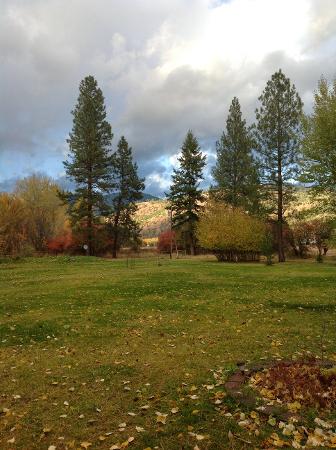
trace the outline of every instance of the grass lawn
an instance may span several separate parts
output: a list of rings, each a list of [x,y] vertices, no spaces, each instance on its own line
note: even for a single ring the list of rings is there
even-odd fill
[[[0,375],[0,449],[109,449],[113,446],[133,449],[158,448],[163,450],[192,449],[260,448],[265,438],[275,431],[270,425],[261,424],[259,436],[246,432],[227,412],[235,413],[237,405],[227,396],[217,406],[213,399],[222,398],[223,386],[213,386],[233,369],[238,360],[257,362],[277,358],[299,357],[307,351],[319,356],[323,345],[326,358],[336,358],[335,336],[336,332],[336,263],[292,262],[268,267],[262,264],[220,264],[208,258],[171,261],[163,260],[159,266],[156,259],[140,259],[126,267],[126,260],[115,261],[91,258],[46,258],[8,262],[0,265]],[[228,433],[235,436],[229,442]]]

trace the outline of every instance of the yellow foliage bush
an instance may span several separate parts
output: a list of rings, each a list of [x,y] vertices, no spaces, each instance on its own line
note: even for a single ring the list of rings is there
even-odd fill
[[[19,253],[23,245],[25,239],[26,225],[26,216],[22,200],[16,196],[5,193],[0,193],[0,255],[15,255]]]
[[[243,210],[229,206],[219,202],[210,202],[201,216],[197,228],[197,235],[200,245],[205,248],[213,251],[219,260],[236,261],[251,260],[255,260],[259,259],[260,254],[265,237],[265,224],[260,220],[247,214]]]

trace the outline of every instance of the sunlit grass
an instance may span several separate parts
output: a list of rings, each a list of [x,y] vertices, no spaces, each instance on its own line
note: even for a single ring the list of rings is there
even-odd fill
[[[129,446],[136,449],[153,448],[168,449],[193,448],[197,444],[200,449],[228,448],[228,430],[236,433],[237,424],[217,412],[203,385],[215,382],[211,371],[220,368],[231,370],[238,360],[257,362],[277,358],[298,357],[307,350],[319,356],[324,345],[324,355],[330,359],[335,355],[336,304],[334,263],[294,262],[268,267],[261,264],[219,264],[208,258],[189,260],[167,260],[147,259],[135,260],[128,268],[125,260],[115,261],[91,258],[67,258],[60,257],[23,260],[0,264],[1,297],[0,302],[1,408],[7,408],[0,418],[0,449],[45,449],[54,444],[57,449],[78,448],[83,441],[92,443],[91,448],[106,449],[131,437],[135,438]],[[156,423],[156,411],[169,415],[165,425]],[[189,431],[210,436],[197,443]],[[126,421],[125,430],[119,431],[118,425]],[[235,448],[244,447],[244,442],[236,441]],[[170,412],[174,406],[180,409],[175,415]],[[193,385],[198,398],[192,400]],[[137,433],[135,426],[145,428]],[[52,430],[43,434],[43,428]]]

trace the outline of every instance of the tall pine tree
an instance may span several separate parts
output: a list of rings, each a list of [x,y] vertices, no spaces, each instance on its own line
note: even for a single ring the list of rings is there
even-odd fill
[[[260,211],[260,187],[257,163],[253,157],[252,151],[254,142],[250,128],[247,127],[246,122],[242,117],[241,107],[238,98],[234,97],[231,104],[228,117],[226,123],[226,131],[223,132],[220,140],[216,142],[217,157],[217,161],[215,166],[212,171],[215,184],[212,189],[212,193],[219,199],[235,207],[242,207],[245,211],[256,213]]]
[[[200,182],[203,178],[203,170],[206,158],[202,153],[197,140],[190,129],[183,143],[181,155],[178,159],[180,166],[178,169],[174,169],[172,177],[172,183],[167,197],[172,209],[173,217],[173,228],[184,228],[187,238],[189,250],[193,256],[196,252],[196,245],[195,226],[198,220],[199,214],[204,197],[199,186]]]
[[[261,105],[256,111],[256,136],[264,183],[275,193],[277,217],[278,256],[279,262],[285,261],[283,232],[284,214],[286,206],[286,199],[290,193],[292,180],[298,175],[299,149],[301,133],[302,113],[303,104],[295,87],[280,69],[272,75],[259,99]]]
[[[113,240],[112,257],[117,258],[117,252],[121,244],[130,243],[138,243],[140,229],[134,217],[137,207],[136,202],[142,198],[142,192],[144,189],[144,179],[139,178],[137,171],[137,164],[133,162],[132,149],[124,137],[121,137],[117,150],[113,156],[113,188],[115,192],[112,199],[112,212],[109,222],[109,231]]]
[[[336,78],[330,86],[326,78],[321,78],[315,93],[313,111],[311,115],[306,117],[304,121],[304,134],[303,145],[304,163],[303,165],[304,173],[302,178],[304,182],[310,183],[312,187],[312,193],[319,196],[320,204],[334,212],[336,211]]]
[[[81,82],[79,88],[79,95],[76,106],[72,112],[73,118],[73,127],[68,139],[69,149],[68,161],[64,161],[66,173],[76,184],[75,192],[67,195],[73,226],[82,228],[85,238],[85,243],[88,247],[88,254],[93,255],[95,244],[95,229],[94,225],[99,215],[106,211],[107,206],[104,200],[104,194],[111,189],[111,174],[112,162],[110,150],[112,135],[111,127],[106,118],[106,111],[102,92],[93,76],[87,76]]]

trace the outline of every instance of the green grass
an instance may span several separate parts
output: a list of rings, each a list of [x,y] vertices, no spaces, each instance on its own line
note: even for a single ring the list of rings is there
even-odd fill
[[[82,441],[89,441],[94,449],[108,449],[134,435],[130,448],[193,449],[196,444],[202,449],[229,449],[228,432],[238,433],[254,444],[250,447],[238,439],[232,448],[253,448],[265,438],[268,429],[262,429],[260,437],[250,436],[241,430],[235,422],[217,410],[205,385],[214,383],[213,371],[221,369],[224,374],[230,372],[238,360],[257,362],[277,358],[300,357],[306,350],[320,356],[322,344],[327,358],[335,358],[336,267],[334,263],[294,262],[268,267],[261,264],[220,264],[208,258],[171,261],[164,259],[159,267],[155,259],[136,259],[128,269],[125,260],[114,261],[91,258],[60,258],[23,259],[0,264],[0,368],[1,378],[0,409],[10,410],[0,416],[0,449],[47,449],[50,444],[58,449],[79,448]],[[161,425],[156,423],[156,410],[167,415],[167,424]],[[187,433],[210,435],[207,439],[197,442],[195,437]],[[225,408],[235,408],[230,399],[225,399]],[[118,431],[118,423],[127,422],[125,431]],[[172,407],[180,408],[177,414],[169,413]],[[135,426],[142,426],[146,431],[137,433]],[[43,433],[43,428],[51,428],[51,432]],[[7,443],[13,436],[16,443]],[[99,435],[107,438],[100,442]],[[149,405],[145,411],[139,407]]]

